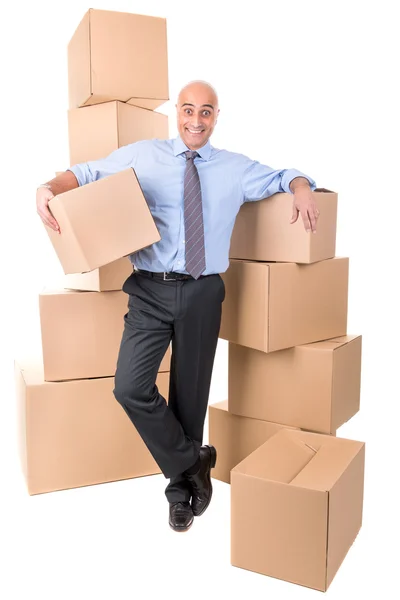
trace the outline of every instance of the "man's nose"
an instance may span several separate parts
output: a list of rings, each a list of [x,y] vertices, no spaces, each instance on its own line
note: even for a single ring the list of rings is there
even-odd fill
[[[196,114],[192,115],[192,119],[191,119],[193,127],[199,127],[201,124],[201,119],[199,115],[194,115]]]

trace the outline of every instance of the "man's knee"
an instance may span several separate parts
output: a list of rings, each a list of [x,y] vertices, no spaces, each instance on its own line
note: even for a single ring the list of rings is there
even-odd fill
[[[146,403],[150,401],[153,391],[153,386],[150,385],[137,377],[120,377],[117,371],[115,378],[115,385],[113,391],[116,400],[123,406]]]

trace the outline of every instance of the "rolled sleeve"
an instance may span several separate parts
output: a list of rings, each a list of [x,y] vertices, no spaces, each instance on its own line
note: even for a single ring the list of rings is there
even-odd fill
[[[80,186],[90,183],[121,171],[130,167],[135,168],[138,148],[138,143],[133,143],[128,145],[120,147],[104,158],[98,160],[81,163],[72,166],[67,169],[75,175]]]
[[[289,186],[292,180],[298,177],[302,177],[308,180],[313,191],[316,187],[316,182],[312,178],[305,174],[295,169],[288,169],[283,172],[281,183],[282,191],[292,193]]]
[[[305,177],[310,183],[311,188],[315,189],[316,185],[313,179],[295,169],[290,169],[276,170],[268,166],[252,160],[248,159],[242,177],[243,202],[245,202],[261,200],[277,193],[283,192],[287,192],[291,193],[289,186],[290,182],[297,177]]]

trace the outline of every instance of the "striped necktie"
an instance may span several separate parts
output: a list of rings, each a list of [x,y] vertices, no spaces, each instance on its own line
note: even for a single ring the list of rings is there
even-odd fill
[[[194,158],[199,154],[195,151],[186,151],[186,166],[184,178],[184,212],[185,234],[185,247],[186,271],[196,279],[204,272],[206,266],[205,259],[204,233],[202,203],[200,181],[196,165],[194,163]]]

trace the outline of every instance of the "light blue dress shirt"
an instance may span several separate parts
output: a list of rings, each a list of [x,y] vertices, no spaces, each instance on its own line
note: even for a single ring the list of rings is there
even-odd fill
[[[121,147],[103,159],[77,164],[68,169],[74,173],[80,186],[129,168],[133,168],[160,234],[161,240],[129,256],[135,268],[158,272],[185,272],[185,242],[183,185],[186,160],[184,153],[188,149],[179,136],[174,139],[162,140],[156,139],[140,141]],[[195,158],[201,185],[202,194],[206,267],[204,274],[224,273],[229,265],[229,252],[231,236],[237,214],[244,202],[261,200],[279,192],[290,192],[289,184],[296,177],[307,177],[313,190],[316,186],[314,180],[295,169],[275,170],[244,155],[212,147],[209,141],[197,151],[200,155]]]

